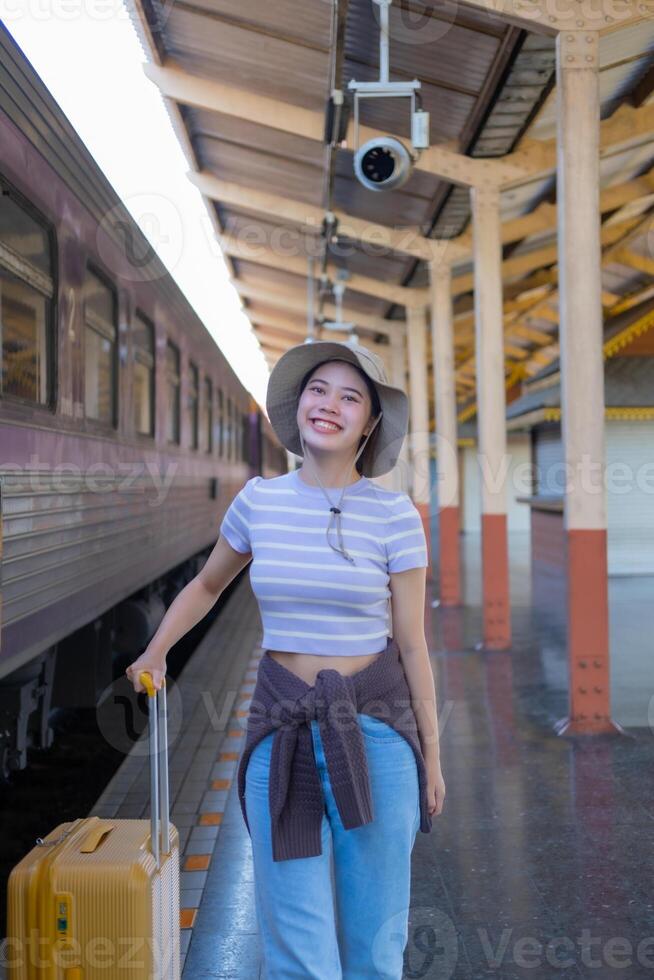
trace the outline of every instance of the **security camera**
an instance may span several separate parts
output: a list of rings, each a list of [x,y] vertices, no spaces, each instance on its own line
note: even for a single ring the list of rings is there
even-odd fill
[[[361,82],[354,79],[349,80],[348,88],[354,95],[354,174],[364,187],[372,191],[387,191],[402,186],[409,177],[413,163],[419,158],[421,151],[429,147],[429,113],[421,109],[419,92],[422,84],[417,78],[410,81],[391,81],[389,77],[389,9],[393,0],[372,0],[380,9],[380,78],[376,81]],[[411,130],[411,152],[397,138],[389,136],[375,137],[359,147],[359,108],[361,100],[372,98],[409,98],[411,102],[410,116]]]
[[[387,191],[402,186],[410,176],[412,160],[408,150],[399,140],[392,137],[378,137],[370,140],[361,146],[357,151],[354,158],[354,166],[355,174],[362,185],[372,191]]]

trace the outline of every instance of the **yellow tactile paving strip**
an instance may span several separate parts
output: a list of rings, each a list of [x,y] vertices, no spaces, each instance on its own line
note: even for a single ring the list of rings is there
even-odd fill
[[[239,740],[241,744],[239,751],[220,751],[215,761],[224,764],[231,764],[231,773],[229,777],[217,778],[209,778],[207,786],[208,791],[229,791],[236,773],[245,737],[245,721],[249,713],[249,704],[254,689],[259,662],[263,651],[260,647],[250,660],[235,702],[237,706],[230,716],[226,738],[233,740]],[[199,854],[187,854],[182,858],[181,867],[182,872],[196,873],[204,882],[204,876],[209,868],[216,842],[215,838],[207,841],[207,853]],[[222,824],[224,810],[202,810],[197,816],[196,827],[218,826]],[[180,929],[185,930],[192,930],[195,924],[198,908],[181,906],[180,913]],[[198,890],[204,890],[202,885]]]

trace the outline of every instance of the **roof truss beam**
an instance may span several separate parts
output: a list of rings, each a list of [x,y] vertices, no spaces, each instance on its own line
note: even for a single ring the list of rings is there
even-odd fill
[[[224,234],[220,238],[221,247],[225,253],[234,258],[240,259],[284,272],[298,275],[306,278],[309,272],[308,257],[300,254],[294,248],[289,255],[287,249],[278,252],[264,245],[250,244],[241,240],[236,236]],[[389,284],[383,281],[361,275],[352,274],[344,281],[346,289],[372,296],[376,298],[406,306],[425,305],[428,301],[428,291],[424,289],[413,289]]]
[[[310,230],[315,235],[320,233],[325,215],[324,209],[277,195],[221,180],[207,172],[190,172],[187,176],[206,198],[268,217],[272,215]],[[425,261],[440,260],[446,253],[449,261],[467,256],[468,249],[453,241],[425,238],[418,227],[409,227],[399,230],[351,216],[344,212],[334,211],[338,222],[337,235],[360,242],[375,249],[375,254],[379,255],[382,249],[412,256]]]
[[[250,285],[237,279],[233,284],[239,294],[243,298],[284,310],[289,313],[307,316],[307,298],[301,291],[269,289]],[[342,314],[348,322],[352,322],[358,327],[378,333],[390,336],[397,330],[402,330],[406,326],[404,321],[390,321],[343,306]],[[327,302],[323,307],[323,314],[330,319],[335,319],[337,314],[336,305]],[[256,317],[256,313],[248,309],[246,314]]]
[[[601,34],[609,33],[617,29],[621,29],[644,20],[649,8],[639,0],[625,0],[619,4],[579,4],[573,0],[559,0],[555,5],[549,0],[532,0],[522,3],[511,0],[461,0],[463,6],[487,13],[508,23],[539,33],[554,36],[561,31],[572,30],[597,30]]]
[[[163,96],[171,101],[232,116],[322,143],[324,136],[324,117],[321,113],[193,75],[173,63],[162,66],[146,63],[143,67],[145,74],[157,87]],[[523,140],[516,152],[497,159],[474,159],[439,146],[423,151],[415,168],[461,186],[477,186],[489,182],[508,188],[554,174],[556,169],[556,140]],[[612,116],[600,122],[600,151],[602,156],[612,155],[651,139],[654,128],[654,103],[635,107],[623,103]],[[360,127],[360,142],[382,134],[368,127]],[[348,130],[347,143],[353,146],[353,134]]]
[[[381,249],[412,255],[425,261],[446,261],[453,267],[472,258],[471,237],[469,231],[455,239],[426,239],[416,227],[398,230],[365,221],[337,212],[339,219],[337,234],[361,242],[364,249],[367,245],[379,255]],[[230,182],[222,181],[210,174],[189,172],[189,178],[205,196],[223,204],[259,214],[267,218],[271,215],[300,227],[313,236],[317,236],[322,226],[324,211],[320,208],[277,195],[251,189]],[[556,206],[543,202],[530,214],[503,223],[501,236],[503,244],[513,243],[540,232],[555,231],[557,219]],[[602,213],[647,200],[654,190],[654,171],[600,192],[600,206]],[[453,284],[455,296],[473,288],[472,274],[455,278]],[[422,302],[421,291],[404,288],[407,293],[415,293],[415,300],[408,296],[401,302],[418,305]],[[556,245],[551,245],[549,249],[542,264],[556,260]],[[298,231],[298,252],[302,253],[302,231]],[[516,258],[515,267],[518,272],[521,265]],[[514,274],[513,267],[508,267],[507,274]]]
[[[164,66],[145,64],[142,69],[164,96],[176,102],[240,118],[256,124],[273,128],[322,143],[324,138],[324,114],[303,108],[190,74],[173,62],[169,62]],[[500,183],[519,178],[524,175],[519,162],[504,163],[500,160],[478,160],[439,146],[434,146],[423,152],[415,168],[462,186],[472,186],[489,181]],[[392,135],[364,126],[359,126],[360,144],[381,135]],[[354,146],[354,122],[350,122],[346,138],[349,146]]]

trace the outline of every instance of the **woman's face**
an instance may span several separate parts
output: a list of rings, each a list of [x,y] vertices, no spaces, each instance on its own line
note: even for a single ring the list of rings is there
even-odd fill
[[[340,361],[333,361],[318,366],[312,373],[299,399],[296,420],[304,442],[319,452],[330,448],[344,453],[355,454],[359,446],[361,436],[369,431],[367,424],[370,420],[372,405],[366,384],[357,370],[350,364]],[[321,426],[315,422],[320,419],[333,423],[329,426]]]

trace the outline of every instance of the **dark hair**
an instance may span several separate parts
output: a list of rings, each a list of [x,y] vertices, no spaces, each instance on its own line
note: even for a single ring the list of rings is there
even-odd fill
[[[337,360],[351,365],[358,373],[365,383],[372,403],[372,416],[377,417],[381,410],[381,406],[376,386],[360,367],[343,358],[331,357],[313,366],[304,374],[298,387],[296,402],[296,406],[310,378],[321,365]],[[362,472],[364,461],[371,457],[381,422],[376,424],[364,451],[355,464],[358,472]],[[362,435],[359,446],[366,437]]]

